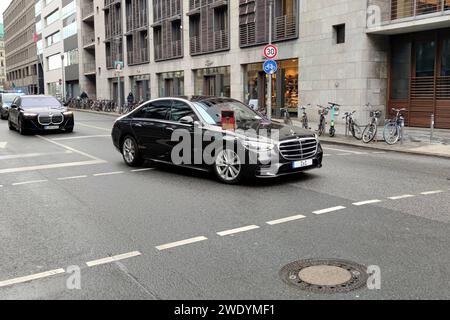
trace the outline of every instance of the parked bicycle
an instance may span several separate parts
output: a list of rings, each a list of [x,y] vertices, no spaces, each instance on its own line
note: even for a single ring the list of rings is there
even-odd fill
[[[302,112],[302,116],[301,114],[300,120],[304,129],[306,129],[310,130],[311,128],[309,126],[309,120],[306,112],[307,106],[309,110],[311,106],[311,104],[309,104],[305,107],[306,106],[301,106],[300,109]]]
[[[396,144],[399,140],[403,139],[403,129],[405,125],[405,120],[404,115],[400,114],[408,109],[392,109],[395,113],[396,111],[396,116],[392,119],[386,120],[386,123],[384,129],[383,135],[384,139],[387,144],[392,145]]]
[[[382,112],[381,110],[377,110],[375,111],[371,111],[370,114],[370,121],[363,132],[362,139],[364,143],[369,143],[373,141],[376,137],[378,132],[378,127],[379,119],[381,118]],[[371,108],[370,104],[367,104],[368,107]]]
[[[363,132],[361,128],[355,121],[352,116],[357,112],[355,111],[351,112],[346,112],[344,117],[346,124],[346,135],[349,131],[355,139],[360,140],[362,139]]]
[[[330,137],[334,137],[336,133],[335,124],[335,117],[339,115],[340,105],[332,102],[329,102],[330,107],[329,108],[331,111],[331,113],[330,128],[329,133]]]
[[[318,111],[320,117],[318,130],[317,131],[319,136],[321,136],[325,133],[326,127],[326,116],[327,116],[329,112],[329,109],[330,108],[319,105],[316,106],[320,109]]]

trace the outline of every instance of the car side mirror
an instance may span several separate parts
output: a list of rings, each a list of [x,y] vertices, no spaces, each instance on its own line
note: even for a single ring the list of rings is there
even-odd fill
[[[195,120],[194,119],[194,118],[190,116],[186,116],[182,118],[181,118],[179,122],[182,124],[189,125],[194,125]]]

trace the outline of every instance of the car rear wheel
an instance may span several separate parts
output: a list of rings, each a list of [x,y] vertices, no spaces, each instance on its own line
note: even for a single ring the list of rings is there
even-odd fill
[[[224,149],[219,151],[216,157],[215,163],[213,168],[216,175],[219,180],[224,183],[229,184],[236,184],[240,182],[244,174],[244,168],[241,160],[238,154],[234,150],[228,149]]]
[[[122,152],[123,158],[126,164],[131,167],[136,167],[142,164],[143,163],[143,159],[140,155],[138,147],[136,140],[132,137],[131,136],[127,136],[124,140],[122,146]]]

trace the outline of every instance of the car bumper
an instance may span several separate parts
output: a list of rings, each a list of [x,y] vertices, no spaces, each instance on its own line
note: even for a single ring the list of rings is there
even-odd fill
[[[275,157],[268,163],[266,158],[263,164],[259,164],[253,167],[252,170],[255,177],[260,178],[275,178],[281,176],[297,174],[314,169],[321,168],[322,166],[323,155],[323,151],[319,143],[317,152],[315,155],[304,159],[298,159],[299,161],[308,160],[312,160],[312,165],[306,166],[299,168],[294,168],[293,163],[297,161],[293,161],[287,160],[280,156]]]
[[[65,130],[70,129],[74,127],[74,118],[72,117],[66,117],[63,122],[59,125],[54,125],[46,126],[39,124],[39,123],[36,118],[24,118],[22,124],[23,122],[23,128],[28,131],[37,132],[48,131]],[[54,128],[50,128],[53,127],[54,126]]]

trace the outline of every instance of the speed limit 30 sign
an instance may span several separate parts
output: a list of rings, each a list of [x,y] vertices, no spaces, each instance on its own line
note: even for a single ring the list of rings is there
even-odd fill
[[[267,59],[271,60],[277,57],[278,53],[278,49],[277,46],[270,44],[271,45],[267,45],[264,49],[264,55]]]

